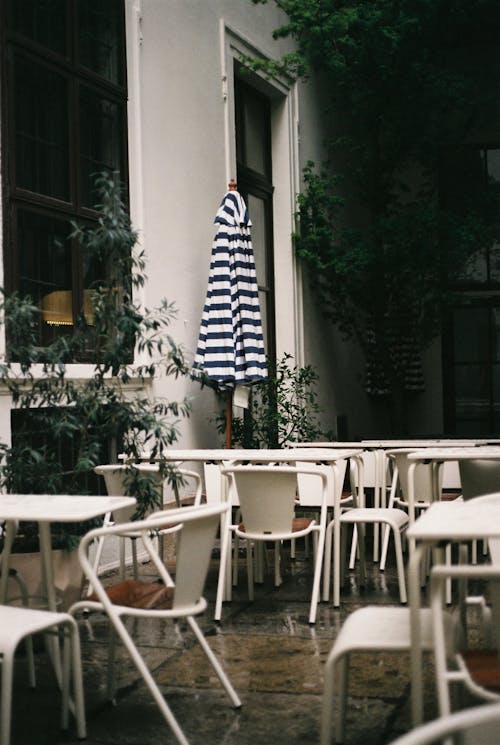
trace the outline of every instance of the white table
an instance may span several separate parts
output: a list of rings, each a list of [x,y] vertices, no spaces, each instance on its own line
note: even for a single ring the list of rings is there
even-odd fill
[[[486,441],[467,439],[407,439],[366,439],[346,442],[340,441],[304,443],[304,447],[322,448],[329,447],[338,449],[343,448],[360,448],[373,455],[374,462],[373,489],[374,498],[373,503],[375,507],[386,507],[387,451],[393,449],[419,449],[435,447],[446,448],[453,448],[478,445]],[[374,526],[373,560],[378,562],[379,556],[380,526]],[[368,484],[365,478],[364,487]]]
[[[47,607],[52,611],[57,611],[56,594],[53,577],[51,532],[50,527],[51,523],[64,523],[83,522],[124,507],[132,507],[137,501],[132,497],[121,497],[70,495],[0,494],[0,520],[5,520],[6,526],[4,549],[2,553],[0,580],[0,602],[5,603],[12,545],[14,541],[18,521],[38,522],[40,548],[41,572],[47,598]],[[57,679],[60,685],[62,678],[60,651],[57,639],[52,639],[49,650]]]
[[[337,488],[339,478],[336,462],[343,459],[352,458],[357,459],[360,482],[359,486],[361,499],[363,498],[363,465],[359,457],[363,451],[362,447],[336,448],[319,446],[304,448],[298,446],[290,449],[197,449],[187,450],[174,448],[163,451],[156,459],[171,462],[198,462],[220,464],[226,462],[293,463],[298,461],[309,463],[321,462],[331,466],[333,475],[332,486],[334,493],[334,516],[340,512],[340,500],[335,496],[342,491]],[[230,577],[227,568],[229,557],[229,528],[230,514],[225,513],[221,519],[221,551],[217,592],[214,620],[221,620],[223,599],[230,595]],[[333,549],[336,554],[334,558],[334,588],[340,584],[340,519],[334,522],[334,538]],[[222,500],[226,499],[226,491],[221,483],[219,498]],[[143,460],[149,460],[147,452],[142,455]]]
[[[41,564],[47,597],[48,608],[53,611],[57,610],[51,558],[51,523],[63,523],[84,522],[121,508],[133,506],[136,502],[135,497],[122,497],[71,495],[5,494],[0,494],[0,520],[6,520],[6,534],[0,574],[0,602],[5,603],[11,549],[16,531],[16,523],[21,521],[38,522]]]
[[[480,503],[471,500],[466,502],[434,502],[408,529],[407,535],[412,546],[408,571],[408,591],[410,608],[411,628],[412,714],[413,727],[422,721],[423,707],[422,684],[422,658],[419,623],[420,595],[420,578],[422,558],[426,548],[434,548],[441,542],[459,542],[492,538],[500,538],[500,500],[496,503]]]

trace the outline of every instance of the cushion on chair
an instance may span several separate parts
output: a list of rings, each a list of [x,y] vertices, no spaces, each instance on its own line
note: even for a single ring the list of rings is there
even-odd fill
[[[460,497],[461,496],[461,492],[451,491],[442,491],[441,496],[441,501],[454,501]]]
[[[474,682],[480,686],[496,693],[500,693],[500,659],[497,650],[493,649],[481,649],[477,650],[467,650],[460,653],[467,667],[469,673]]]
[[[139,580],[133,580],[129,579],[118,583],[105,589],[107,594],[113,604],[123,606],[134,608],[153,609],[162,609],[167,610],[172,608],[174,593],[175,588],[166,586],[160,582],[146,583]],[[94,593],[87,599],[99,602],[98,596]]]

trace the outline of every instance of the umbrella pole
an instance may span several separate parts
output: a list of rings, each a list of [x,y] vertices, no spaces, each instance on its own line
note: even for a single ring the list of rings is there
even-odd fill
[[[229,388],[226,392],[226,436],[225,445],[227,449],[232,449],[232,418],[233,396],[233,391]]]

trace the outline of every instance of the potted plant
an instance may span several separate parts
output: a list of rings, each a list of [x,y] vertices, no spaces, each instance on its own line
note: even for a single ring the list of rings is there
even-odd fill
[[[286,353],[274,363],[268,360],[268,379],[252,388],[249,406],[243,417],[234,417],[232,424],[234,446],[253,449],[264,448],[282,448],[294,443],[318,440],[330,440],[335,438],[331,431],[325,431],[320,422],[321,409],[317,400],[316,385],[319,375],[311,365],[297,366],[292,355]],[[225,418],[222,414],[217,420],[219,433],[225,431]]]
[[[98,268],[97,277],[84,291],[84,306],[70,331],[41,347],[39,330],[41,311],[30,297],[1,293],[0,310],[5,327],[7,356],[0,365],[0,384],[12,398],[12,443],[0,443],[0,487],[13,493],[96,493],[98,482],[93,470],[97,464],[116,460],[116,452],[123,451],[132,462],[145,447],[153,456],[177,439],[179,418],[190,414],[190,401],[186,398],[179,402],[149,397],[146,384],[156,375],[179,376],[188,373],[183,351],[167,332],[176,308],[165,300],[156,308],[143,308],[134,298],[134,290],[143,286],[146,278],[144,252],[137,247],[137,233],[133,230],[123,202],[120,187],[113,175],[102,173],[96,179],[98,222],[96,227],[73,226],[72,238],[77,238],[86,263]],[[158,495],[153,482],[131,466],[126,488],[138,499],[137,517],[157,505]],[[80,536],[92,526],[88,524],[60,524],[53,527],[53,546],[66,551],[77,545]],[[38,548],[36,524],[24,523],[16,539],[15,550],[30,551]],[[76,361],[91,362],[91,375],[77,380],[69,374],[68,365]],[[174,481],[176,471],[166,464],[160,466],[164,475]],[[143,361],[134,365],[134,357]]]

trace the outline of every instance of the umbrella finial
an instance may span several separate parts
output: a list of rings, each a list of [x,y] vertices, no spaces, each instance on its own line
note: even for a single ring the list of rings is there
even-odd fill
[[[228,188],[231,191],[236,191],[237,189],[237,184],[235,180],[233,179],[232,179],[229,181]]]

